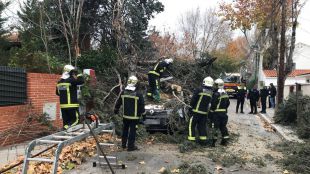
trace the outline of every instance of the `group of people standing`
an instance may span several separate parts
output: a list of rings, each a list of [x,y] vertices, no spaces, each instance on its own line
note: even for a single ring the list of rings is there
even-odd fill
[[[227,145],[228,140],[229,136],[228,134],[228,130],[226,126],[228,121],[227,110],[230,104],[229,97],[224,89],[224,81],[221,79],[216,79],[215,81],[210,77],[206,77],[203,81],[202,87],[196,89],[191,100],[190,107],[191,105],[190,112],[191,117],[189,121],[188,136],[188,141],[196,141],[203,146],[210,145],[214,147],[217,140],[217,135],[216,130],[219,129],[222,136],[220,144],[223,145]],[[213,129],[213,134],[207,140],[207,121],[208,123],[208,129]],[[199,138],[197,141],[195,136],[196,126],[199,134]]]
[[[257,105],[260,99],[261,105],[261,113],[266,113],[267,101],[268,96],[269,98],[269,108],[275,108],[275,99],[277,92],[277,91],[272,82],[269,87],[268,89],[267,86],[264,86],[260,91],[258,90],[256,85],[251,89],[248,92],[245,87],[243,82],[238,88],[236,96],[237,98],[236,114],[237,112],[238,114],[239,106],[241,107],[241,112],[239,113],[244,113],[243,111],[243,107],[245,99],[246,98],[251,101],[250,102],[251,109],[250,114],[257,114]]]

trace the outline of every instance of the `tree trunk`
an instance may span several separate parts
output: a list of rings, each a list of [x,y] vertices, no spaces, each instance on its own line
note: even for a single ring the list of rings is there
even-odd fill
[[[283,101],[285,77],[285,71],[284,62],[285,58],[286,42],[286,35],[285,37],[286,29],[286,0],[282,0],[282,8],[281,27],[281,31],[280,50],[280,55],[278,71],[277,87],[278,89],[277,96],[277,100],[278,104],[282,103]]]
[[[292,70],[293,68],[293,55],[295,47],[296,35],[297,21],[297,15],[298,17],[297,10],[298,0],[293,0],[292,5],[292,33],[290,46],[289,55],[287,58],[287,62],[285,72],[287,76]]]
[[[277,12],[277,5],[278,1],[274,0],[273,2],[271,26],[271,30],[272,48],[272,52],[271,54],[272,58],[272,62],[270,66],[272,66],[269,68],[273,69],[278,65],[279,51],[279,45],[278,30],[278,26],[276,22],[277,15],[276,10]]]

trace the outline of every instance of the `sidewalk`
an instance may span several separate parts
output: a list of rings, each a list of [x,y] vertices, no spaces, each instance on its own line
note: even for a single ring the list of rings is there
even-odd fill
[[[290,126],[286,126],[274,123],[273,117],[274,115],[274,109],[270,108],[267,108],[266,111],[267,112],[266,114],[258,113],[258,117],[259,116],[267,122],[276,132],[277,133],[286,140],[288,141],[301,143],[305,142],[303,140],[299,139],[295,131],[294,132]]]
[[[12,162],[14,162],[19,159],[25,155],[25,150],[27,147],[29,142],[23,142],[25,143],[18,144],[2,147],[0,147],[0,168]],[[37,146],[39,147],[35,148],[32,154],[34,154],[40,151],[46,147],[44,146]]]

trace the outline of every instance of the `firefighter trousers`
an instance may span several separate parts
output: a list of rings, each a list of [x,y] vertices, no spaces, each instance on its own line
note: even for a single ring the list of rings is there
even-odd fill
[[[210,117],[209,116],[213,129],[213,139],[215,139],[216,140],[218,135],[217,134],[217,130],[219,129],[221,133],[222,137],[222,139],[228,139],[229,137],[227,126],[228,118],[227,114],[224,112],[213,112]]]
[[[61,112],[63,121],[63,127],[64,129],[68,129],[71,126],[77,125],[79,122],[79,108],[77,107],[73,107],[75,108],[61,108]]]
[[[207,140],[207,131],[206,133],[207,127],[206,129],[207,116],[202,114],[194,113],[193,114],[189,121],[189,129],[188,140],[193,141],[197,140],[196,139],[195,132],[197,127],[199,135],[199,141],[204,142]]]
[[[160,99],[159,86],[159,77],[157,75],[153,74],[148,74],[148,79],[149,87],[148,91],[147,96],[152,98],[156,100],[157,101],[161,100]]]
[[[135,144],[136,135],[136,131],[139,120],[135,119],[129,119],[123,118],[123,124],[122,141],[122,146],[123,148],[127,147],[126,145],[128,144],[128,148],[134,148]]]

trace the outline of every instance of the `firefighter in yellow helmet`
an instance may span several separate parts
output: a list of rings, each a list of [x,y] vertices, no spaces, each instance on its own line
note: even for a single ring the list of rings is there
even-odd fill
[[[63,73],[60,80],[58,81],[56,89],[56,95],[58,95],[60,100],[60,105],[63,122],[63,129],[67,129],[71,126],[78,124],[79,120],[79,105],[77,93],[77,85],[81,85],[85,82],[84,81],[82,74],[77,75],[77,70],[71,65],[65,65],[64,68]]]
[[[201,88],[196,89],[191,100],[190,107],[191,105],[190,114],[191,112],[191,117],[189,123],[189,129],[188,140],[191,141],[196,141],[195,131],[197,126],[199,135],[199,139],[198,142],[202,145],[206,145],[207,141],[206,123],[209,110],[209,106],[212,98],[213,85],[214,81],[211,77],[207,77],[203,80],[203,84]]]
[[[220,131],[222,136],[221,145],[226,145],[229,137],[228,130],[226,126],[228,121],[227,110],[230,104],[229,97],[224,89],[224,81],[221,79],[216,79],[214,84],[215,84],[214,90],[212,98],[210,112],[209,119],[210,119],[214,129],[213,130],[214,134],[213,135],[212,144],[210,144],[214,147],[217,140],[217,136],[216,131],[218,128]]]
[[[130,76],[128,80],[127,85],[125,89],[118,100],[117,101],[115,106],[114,113],[117,114],[119,113],[120,106],[123,105],[123,121],[122,142],[122,148],[124,148],[128,147],[127,151],[131,151],[138,150],[138,148],[135,144],[136,134],[136,128],[139,122],[141,116],[144,116],[145,112],[144,103],[144,99],[142,94],[138,92],[137,87],[138,80],[136,76]]]

